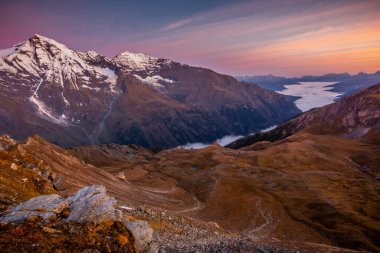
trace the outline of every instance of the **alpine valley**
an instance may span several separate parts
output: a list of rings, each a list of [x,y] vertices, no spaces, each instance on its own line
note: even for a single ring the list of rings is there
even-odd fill
[[[237,81],[234,77],[219,74],[211,70],[182,64],[166,59],[159,59],[147,55],[124,52],[113,58],[107,58],[93,51],[77,52],[51,39],[35,34],[29,40],[0,51],[0,188],[0,252],[273,252],[380,252],[380,84],[355,83],[355,87],[331,104],[304,112],[296,107],[296,97],[286,96],[251,83]],[[215,143],[202,149],[185,149],[178,146],[188,143],[213,141],[225,135],[245,135],[255,132],[224,147]],[[266,132],[258,131],[274,125],[278,126]]]

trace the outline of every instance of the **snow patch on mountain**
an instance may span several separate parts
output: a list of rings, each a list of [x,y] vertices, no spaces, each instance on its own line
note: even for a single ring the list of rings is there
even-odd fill
[[[15,52],[16,48],[15,46],[7,49],[4,49],[0,50],[0,57],[5,57]]]
[[[96,87],[95,88],[88,86],[84,84],[83,83],[81,87],[87,89],[91,90],[100,91],[100,88]]]
[[[40,116],[54,123],[66,126],[70,125],[65,114],[63,114],[60,116],[55,116],[53,111],[41,101],[39,99],[38,95],[38,91],[44,81],[45,80],[41,78],[40,82],[36,85],[36,89],[33,94],[29,99],[30,103],[31,102],[37,107],[37,111]]]
[[[133,53],[126,51],[113,58],[113,60],[123,66],[128,70],[131,72],[144,72],[148,74],[152,74],[156,71],[160,69],[163,65],[171,63],[172,61],[168,59],[161,59],[157,58],[141,53]]]
[[[163,78],[162,76],[156,75],[152,76],[148,76],[144,78],[138,75],[135,75],[138,79],[144,83],[149,85],[153,87],[153,88],[157,88],[161,89],[166,87],[161,83],[170,83],[172,84],[176,82],[170,79]]]
[[[106,77],[106,79],[105,81],[110,84],[110,88],[112,92],[116,93],[117,92],[115,88],[116,88],[116,85],[118,77],[113,70],[109,69],[110,68],[105,68],[97,67],[93,66],[93,68],[95,72],[96,76],[97,75],[101,74],[99,75]]]
[[[132,70],[137,71],[148,71],[155,67],[158,60],[158,58],[153,57],[140,53],[133,53],[125,51],[116,57],[115,56],[114,60],[122,65],[126,66]]]

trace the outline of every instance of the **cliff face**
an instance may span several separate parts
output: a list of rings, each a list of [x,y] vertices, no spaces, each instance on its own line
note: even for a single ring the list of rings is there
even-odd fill
[[[65,146],[77,146],[87,144],[110,142],[139,144],[149,147],[155,146],[171,147],[190,142],[207,142],[231,133],[245,133],[279,123],[300,113],[289,98],[261,88],[253,84],[240,83],[232,77],[219,74],[207,69],[188,66],[165,59],[160,59],[141,54],[136,54],[125,52],[112,59],[100,55],[93,51],[78,52],[43,36],[36,35],[28,40],[0,52],[0,133],[11,133],[15,138],[22,139],[34,134],[38,134],[55,143]]]

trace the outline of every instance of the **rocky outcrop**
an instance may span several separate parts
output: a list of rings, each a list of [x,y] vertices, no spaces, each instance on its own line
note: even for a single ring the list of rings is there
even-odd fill
[[[104,222],[108,220],[113,220],[122,221],[122,214],[120,210],[115,209],[116,201],[113,197],[109,197],[106,193],[106,188],[101,185],[93,185],[95,186],[86,187],[79,191],[75,194],[67,198],[67,202],[69,203],[70,214],[67,219],[71,221],[82,222],[87,222],[100,223]]]
[[[115,209],[116,201],[113,197],[109,197],[106,193],[105,187],[101,185],[96,185],[92,186],[86,187],[66,199],[56,194],[46,195],[42,195],[31,199],[9,210],[4,216],[0,218],[0,223],[16,223],[27,220],[33,216],[40,216],[46,221],[57,219],[61,212],[67,208],[70,210],[67,219],[65,220],[78,222],[80,223],[91,222],[96,224],[111,220],[120,221],[122,220],[122,215],[120,210]]]
[[[23,203],[9,210],[6,215],[0,218],[0,223],[18,223],[29,219],[32,217],[38,216],[42,218],[46,221],[55,220],[60,213],[64,209],[68,207],[68,202],[63,198],[55,194],[49,195],[44,195],[33,198],[28,201]]]
[[[150,245],[152,239],[153,231],[149,226],[148,222],[134,219],[124,216],[120,210],[115,207],[117,203],[115,198],[108,196],[105,187],[101,185],[94,185],[83,188],[69,198],[64,198],[56,194],[44,195],[33,198],[7,211],[0,218],[0,224],[4,225],[9,223],[16,224],[41,217],[46,222],[51,222],[60,219],[66,222],[72,222],[85,224],[90,223],[97,225],[110,221],[115,222],[115,221],[122,222],[128,230],[130,230],[136,239],[136,248],[142,251],[151,250]]]

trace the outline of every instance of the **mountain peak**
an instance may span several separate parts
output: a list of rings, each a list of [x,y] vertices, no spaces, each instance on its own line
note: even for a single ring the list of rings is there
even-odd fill
[[[62,51],[72,50],[65,45],[60,43],[55,40],[38,34],[34,34],[28,41],[29,42],[33,45],[39,45],[37,44],[44,46],[50,45],[54,46]]]
[[[35,34],[30,38],[35,38],[45,40],[45,39],[49,40],[51,39],[47,37],[39,34]]]
[[[167,62],[171,62],[171,60],[165,59],[161,59],[141,53],[134,53],[127,51],[125,51],[113,58],[113,60],[121,65],[126,67],[134,71],[144,71],[149,72],[153,69],[158,67],[160,61]]]
[[[127,51],[125,51],[115,57],[113,58],[117,61],[121,62],[131,62],[137,64],[141,64],[159,60],[157,58],[141,53],[135,53]]]
[[[125,51],[121,53],[117,56],[116,57],[122,56],[127,57],[133,57],[144,58],[148,58],[159,59],[154,57],[143,53],[136,53],[128,51]]]

